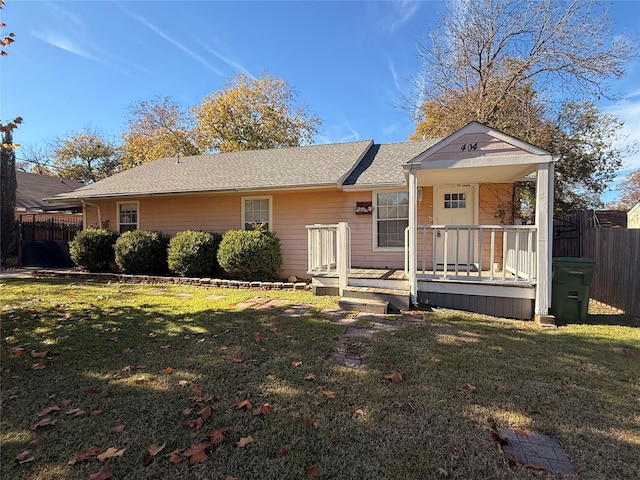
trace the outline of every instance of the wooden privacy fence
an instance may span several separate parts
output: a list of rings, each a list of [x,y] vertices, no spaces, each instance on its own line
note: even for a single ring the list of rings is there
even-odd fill
[[[583,256],[594,260],[597,265],[597,269],[594,281],[590,288],[590,298],[594,299],[622,310],[631,315],[640,318],[640,229],[612,228],[583,228],[582,237]]]

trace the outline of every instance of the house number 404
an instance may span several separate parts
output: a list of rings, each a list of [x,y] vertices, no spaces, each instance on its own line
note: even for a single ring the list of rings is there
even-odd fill
[[[472,144],[471,143],[467,144],[462,144],[461,148],[461,151],[475,151],[477,148],[477,142]]]

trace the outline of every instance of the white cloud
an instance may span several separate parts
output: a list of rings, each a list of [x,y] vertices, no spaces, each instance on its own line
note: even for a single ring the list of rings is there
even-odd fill
[[[388,29],[390,33],[394,33],[397,29],[401,27],[411,19],[419,9],[419,5],[418,2],[405,0],[401,0],[392,2],[392,15],[387,19]]]
[[[33,36],[44,42],[61,49],[88,59],[95,60],[95,58],[91,53],[84,49],[65,35],[57,32],[48,30],[41,32],[32,32]]]
[[[214,50],[206,44],[201,43],[204,49],[222,61],[230,67],[235,72],[242,72],[246,74],[251,78],[255,80],[257,78],[251,74],[246,68],[239,63],[233,60]]]

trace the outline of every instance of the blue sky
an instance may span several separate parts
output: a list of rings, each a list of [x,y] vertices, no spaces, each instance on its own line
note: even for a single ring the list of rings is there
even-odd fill
[[[7,0],[1,13],[8,30],[15,33],[15,42],[6,50],[10,53],[0,61],[0,96],[2,121],[21,115],[25,121],[15,133],[15,143],[33,144],[90,126],[118,138],[125,129],[128,106],[133,102],[167,95],[186,106],[194,106],[206,95],[224,87],[228,79],[240,71],[256,77],[264,70],[286,81],[298,94],[298,101],[323,120],[321,132],[315,139],[319,143],[373,139],[379,143],[405,141],[416,127],[406,111],[400,107],[412,92],[411,77],[420,70],[416,44],[427,38],[428,31],[444,10],[444,1],[264,2],[179,1],[47,1]],[[611,87],[624,98],[616,104],[602,104],[603,110],[615,113],[627,123],[626,134],[640,142],[640,60],[627,67],[627,74]],[[615,32],[640,41],[640,0],[603,1],[616,24]],[[640,154],[626,158],[624,172],[640,167]]]

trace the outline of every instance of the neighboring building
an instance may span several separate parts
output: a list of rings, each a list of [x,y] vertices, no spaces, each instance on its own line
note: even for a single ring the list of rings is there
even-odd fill
[[[640,199],[635,204],[627,213],[627,228],[640,228]]]
[[[446,139],[377,145],[371,140],[357,142],[161,159],[49,199],[53,202],[72,203],[83,208],[84,227],[106,225],[119,232],[133,229],[158,230],[171,235],[187,229],[223,232],[230,229],[244,229],[260,223],[280,237],[284,262],[279,276],[311,278],[316,291],[335,291],[345,295],[364,287],[398,290],[402,305],[420,302],[515,318],[545,318],[550,307],[551,253],[551,225],[553,206],[553,160],[550,153],[473,121]],[[513,221],[513,183],[535,177],[538,209],[534,225],[518,226]],[[356,267],[367,269],[400,269],[400,278],[357,274]]]
[[[45,175],[16,171],[17,186],[16,191],[16,203],[15,214],[17,219],[23,218],[32,221],[40,221],[63,215],[81,216],[82,207],[76,204],[68,204],[52,205],[43,201],[43,198],[73,191],[84,186],[82,183],[62,178]]]

